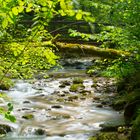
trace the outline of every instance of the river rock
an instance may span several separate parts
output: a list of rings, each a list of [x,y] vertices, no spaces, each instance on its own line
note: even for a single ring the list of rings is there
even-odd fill
[[[66,80],[64,81],[59,82],[63,85],[67,86],[71,85],[71,81]]]
[[[96,104],[96,107],[101,108],[104,106],[102,104],[98,104],[97,106]]]
[[[21,117],[28,120],[30,119],[33,119],[34,117],[34,115],[32,114],[26,114]]]
[[[45,135],[46,133],[47,132],[43,129],[39,128],[34,130],[36,131],[34,132],[36,136],[37,135]]]
[[[84,90],[85,86],[82,84],[73,84],[72,86],[71,84],[70,91],[73,92],[82,92]]]
[[[63,107],[60,105],[54,105],[50,107],[52,108],[59,109]]]
[[[0,124],[0,135],[4,134],[8,134],[7,133],[12,131],[14,129],[10,126],[5,124]]]
[[[67,86],[64,84],[59,85],[60,88],[65,88]]]
[[[77,95],[73,95],[68,97],[68,101],[71,101],[79,99],[78,98],[78,96]]]
[[[28,104],[32,102],[29,101],[23,101],[23,104]]]
[[[97,96],[93,97],[93,99],[99,101],[100,99],[100,97],[95,97]]]
[[[81,78],[74,78],[73,80],[73,84],[82,84],[83,83],[83,79]]]
[[[103,132],[114,132],[112,131],[117,132],[118,130],[118,128],[125,125],[124,120],[118,120],[120,121],[116,120],[111,120],[113,121],[110,121],[100,125],[102,133]]]

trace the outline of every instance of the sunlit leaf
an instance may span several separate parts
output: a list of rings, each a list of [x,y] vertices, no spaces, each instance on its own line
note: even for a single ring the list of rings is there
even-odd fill
[[[79,20],[83,19],[82,18],[82,14],[81,13],[77,13],[76,15],[76,19]]]
[[[18,1],[20,6],[23,6],[24,5],[24,1],[18,0],[20,1]]]
[[[18,8],[17,7],[14,7],[13,6],[12,11],[14,15],[18,15]]]
[[[18,10],[19,13],[23,12],[24,8],[24,6],[20,6],[19,5]]]
[[[60,2],[60,6],[63,10],[67,10],[67,7],[64,1],[65,0],[61,0]]]
[[[5,28],[8,26],[8,21],[6,17],[2,22],[2,27]]]

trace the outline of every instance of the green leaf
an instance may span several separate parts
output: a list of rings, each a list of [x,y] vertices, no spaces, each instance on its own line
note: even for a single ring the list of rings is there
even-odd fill
[[[17,7],[14,7],[13,6],[12,11],[14,15],[18,15],[18,8]]]
[[[75,14],[76,13],[72,10],[69,10],[69,14],[68,12],[69,16],[74,16]]]
[[[14,22],[11,18],[10,16],[7,16],[8,21],[13,24]]]
[[[24,8],[24,6],[20,6],[19,5],[18,10],[19,13],[23,12]]]
[[[2,22],[2,27],[5,28],[8,26],[8,21],[6,17]]]
[[[47,11],[47,9],[48,8],[44,7],[43,6],[42,11],[46,12],[44,11]]]
[[[23,6],[24,4],[24,2],[20,0],[19,3],[20,6]]]
[[[12,115],[7,113],[4,115],[6,116],[4,117],[12,122],[16,122],[16,120],[15,116]]]
[[[14,56],[18,56],[18,52],[16,51],[12,52],[14,53]]]
[[[26,10],[26,12],[31,12],[33,10],[29,7],[27,7]]]
[[[77,13],[76,15],[76,19],[79,20],[83,19],[82,18],[82,14],[81,13]]]
[[[60,2],[60,6],[63,10],[67,10],[67,7],[64,1],[65,0],[61,0]]]

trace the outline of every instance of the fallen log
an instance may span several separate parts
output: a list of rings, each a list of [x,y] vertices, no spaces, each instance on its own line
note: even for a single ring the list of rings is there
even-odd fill
[[[67,54],[68,52],[68,54],[73,53],[85,56],[97,56],[106,58],[110,58],[114,59],[120,57],[130,56],[130,53],[128,52],[123,51],[114,49],[104,48],[97,47],[93,45],[78,44],[68,43],[59,42],[55,42],[56,45],[60,52]]]

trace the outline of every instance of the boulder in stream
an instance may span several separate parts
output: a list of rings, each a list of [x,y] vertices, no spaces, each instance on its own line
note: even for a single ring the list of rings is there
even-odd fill
[[[4,134],[8,134],[7,133],[12,131],[14,129],[12,127],[6,124],[0,124],[0,135]]]

